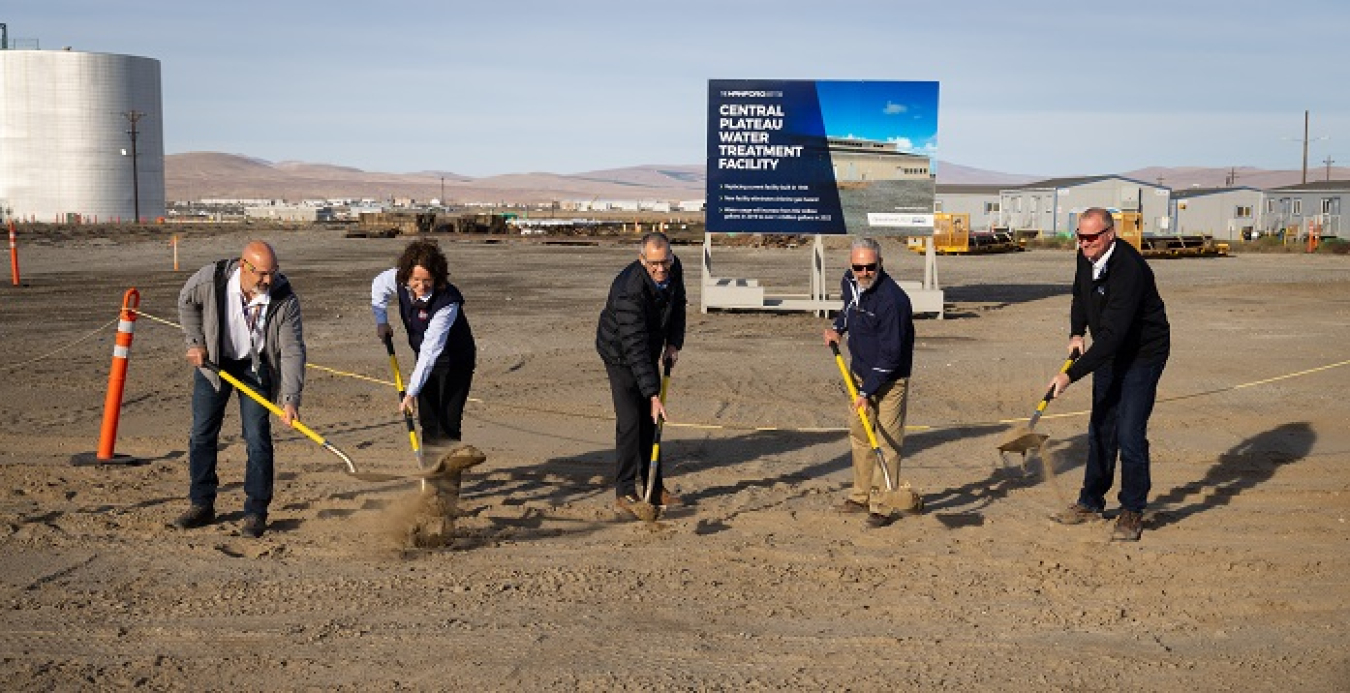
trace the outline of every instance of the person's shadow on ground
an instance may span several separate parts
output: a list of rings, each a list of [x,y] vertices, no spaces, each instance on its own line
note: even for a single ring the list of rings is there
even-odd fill
[[[1219,456],[1203,478],[1172,489],[1154,500],[1152,504],[1160,509],[1150,523],[1155,528],[1179,522],[1197,513],[1229,504],[1234,497],[1270,479],[1280,467],[1302,460],[1310,453],[1317,436],[1308,422],[1290,422],[1248,438]]]

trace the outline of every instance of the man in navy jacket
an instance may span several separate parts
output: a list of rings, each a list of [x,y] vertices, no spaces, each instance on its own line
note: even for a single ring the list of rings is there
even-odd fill
[[[851,357],[850,369],[858,390],[858,397],[851,405],[856,409],[869,408],[878,443],[884,455],[890,478],[898,483],[906,412],[908,383],[912,370],[914,335],[911,303],[907,295],[884,270],[880,246],[872,237],[853,240],[850,255],[851,268],[845,272],[840,285],[844,306],[824,336],[827,344],[838,343],[842,334],[848,334],[848,347]],[[877,502],[875,491],[886,491],[885,475],[879,467],[860,418],[856,414],[850,418],[850,434],[854,474],[852,491],[837,509],[849,513],[868,512],[868,524],[875,527],[885,526],[897,519],[893,509]]]
[[[1121,464],[1120,511],[1113,534],[1115,540],[1136,541],[1141,537],[1145,505],[1151,485],[1147,424],[1156,399],[1157,387],[1170,351],[1170,326],[1150,267],[1135,247],[1117,239],[1111,214],[1103,208],[1090,208],[1080,215],[1077,228],[1079,248],[1072,298],[1069,350],[1082,353],[1074,364],[1050,382],[1057,397],[1072,383],[1091,373],[1093,377],[1093,404],[1088,430],[1089,446],[1083,485],[1077,502],[1055,517],[1064,524],[1075,524],[1099,517],[1105,508],[1105,495],[1112,486],[1117,457]],[[1092,345],[1084,350],[1084,334],[1091,331]]]

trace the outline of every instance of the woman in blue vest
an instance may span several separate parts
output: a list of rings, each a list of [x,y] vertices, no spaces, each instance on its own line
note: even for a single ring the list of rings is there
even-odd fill
[[[476,348],[469,322],[463,310],[464,298],[458,289],[449,282],[448,260],[437,244],[430,240],[415,240],[407,246],[395,267],[381,273],[372,282],[371,305],[380,341],[393,334],[387,318],[386,306],[396,294],[399,315],[407,333],[409,345],[417,354],[415,367],[407,382],[406,396],[400,404],[400,411],[417,412],[422,429],[422,438],[425,445],[447,444],[461,440],[461,420],[475,370]]]

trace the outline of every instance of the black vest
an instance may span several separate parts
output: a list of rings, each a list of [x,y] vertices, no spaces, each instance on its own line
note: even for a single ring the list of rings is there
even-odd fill
[[[443,288],[434,290],[429,300],[424,302],[415,302],[406,286],[398,286],[397,291],[401,319],[407,332],[411,348],[419,353],[430,321],[435,314],[459,303],[459,313],[451,327],[444,348],[435,365],[440,366],[452,364],[458,367],[467,367],[472,370],[475,362],[476,348],[470,325],[464,309],[464,297],[454,285],[448,284]]]

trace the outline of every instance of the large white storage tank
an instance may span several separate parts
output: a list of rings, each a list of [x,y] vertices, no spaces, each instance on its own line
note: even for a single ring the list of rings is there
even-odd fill
[[[133,221],[138,208],[141,220],[152,220],[165,214],[163,120],[159,61],[144,57],[59,50],[0,50],[0,215],[38,223],[68,222],[76,216],[85,221]],[[133,159],[133,119],[136,134]]]

